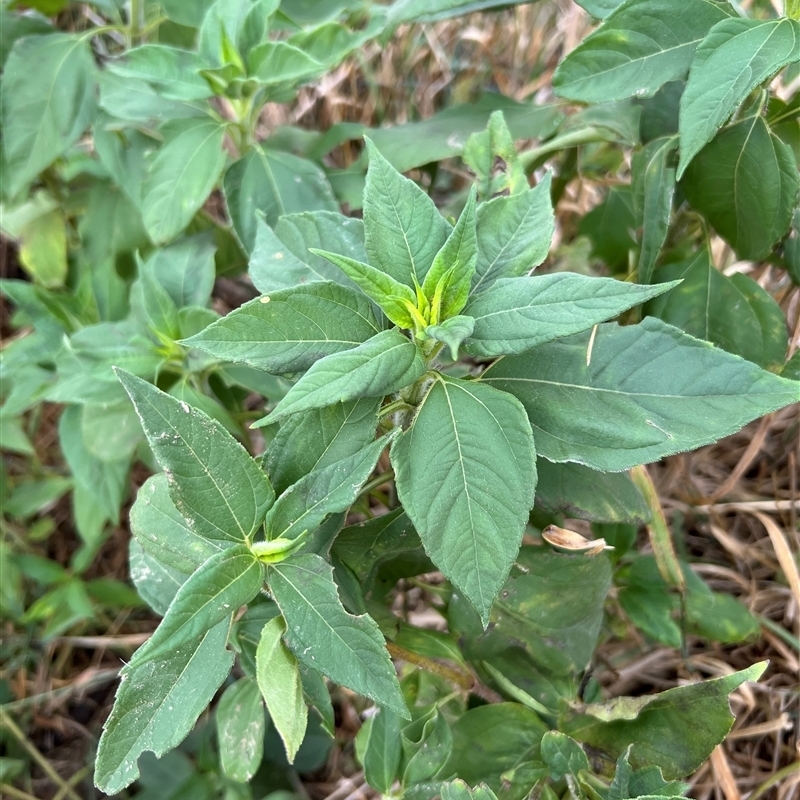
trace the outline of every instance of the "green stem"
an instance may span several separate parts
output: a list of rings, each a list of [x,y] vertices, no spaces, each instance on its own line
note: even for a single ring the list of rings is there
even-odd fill
[[[390,469],[376,476],[363,485],[359,496],[366,496],[373,490],[391,480],[394,476],[394,471]]]
[[[140,43],[144,26],[145,19],[144,14],[144,4],[143,0],[130,0],[130,20],[129,20],[131,44],[135,46]]]

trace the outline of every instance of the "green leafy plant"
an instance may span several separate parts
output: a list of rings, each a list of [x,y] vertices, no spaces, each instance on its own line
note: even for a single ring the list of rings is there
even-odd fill
[[[250,273],[263,294],[180,343],[216,359],[295,378],[285,395],[255,427],[275,433],[260,464],[216,420],[123,369],[117,370],[162,471],[142,487],[131,514],[133,579],[165,619],[123,670],[124,678],[99,747],[97,785],[112,794],[136,779],[138,756],[147,749],[161,755],[182,740],[229,673],[237,651],[246,676],[225,692],[218,714],[242,696],[257,720],[263,715],[262,699],[291,759],[302,741],[308,705],[329,716],[325,678],[373,700],[381,709],[359,736],[368,781],[387,793],[397,779],[413,796],[471,792],[452,777],[505,796],[524,797],[533,786],[573,786],[574,796],[628,797],[682,792],[679,780],[702,762],[731,726],[726,694],[763,671],[763,664],[731,677],[687,686],[653,697],[584,704],[577,687],[597,641],[612,572],[605,554],[566,554],[521,543],[537,496],[537,471],[551,488],[588,481],[629,487],[633,516],[650,511],[623,470],[713,441],[758,416],[796,401],[798,385],[651,317],[627,326],[603,322],[675,288],[675,282],[650,286],[566,273],[527,275],[547,254],[553,228],[549,176],[533,189],[514,177],[517,158],[500,114],[468,144],[473,163],[492,163],[501,147],[509,167],[501,186],[485,184],[479,204],[475,188],[452,225],[418,186],[397,173],[370,142],[363,223],[323,212],[282,217],[268,248],[263,238]],[[384,607],[397,579],[429,573],[435,566],[448,581],[437,588],[450,633],[439,634],[414,627]],[[222,765],[238,776],[253,774],[258,758],[243,766],[220,736]],[[499,693],[509,701],[467,708],[465,694]],[[580,742],[607,756],[609,766],[594,774]],[[429,671],[410,670],[398,681],[389,652]],[[700,702],[706,710],[689,736],[681,719]],[[293,249],[279,238],[280,226],[300,233]],[[365,515],[365,521],[342,528],[348,511]]]

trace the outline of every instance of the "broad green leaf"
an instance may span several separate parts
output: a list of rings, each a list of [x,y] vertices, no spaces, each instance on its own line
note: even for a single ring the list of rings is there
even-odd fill
[[[629,186],[611,186],[605,200],[594,208],[580,220],[577,234],[588,236],[592,243],[592,254],[598,258],[613,272],[627,274],[631,260],[630,251],[637,247],[632,234],[636,227],[636,221],[634,213],[633,194]]]
[[[225,173],[223,184],[227,205],[237,236],[248,253],[253,253],[256,245],[259,213],[263,214],[267,224],[274,227],[282,215],[303,212],[323,211],[338,212],[338,205],[324,173],[315,163],[291,154],[256,145],[242,158],[230,166]]]
[[[559,726],[565,733],[615,758],[632,745],[629,752],[630,765],[636,768],[652,765],[660,766],[667,781],[684,777],[699,767],[728,733],[734,721],[727,696],[746,681],[756,681],[768,666],[763,661],[745,670],[722,677],[673,688],[654,696],[632,697],[619,697],[605,704],[585,705],[574,703],[562,715]]]
[[[240,71],[244,72],[244,64],[236,45],[247,14],[252,5],[251,0],[217,0],[204,15],[198,37],[198,48],[200,54],[206,62],[216,67],[232,64]]]
[[[145,81],[132,78],[124,78],[104,70],[98,75],[99,97],[98,104],[103,111],[115,118],[157,127],[169,121],[191,118],[208,120],[207,113],[202,102],[173,100],[163,97]]]
[[[363,448],[353,455],[307,474],[285,491],[276,501],[266,516],[265,523],[268,538],[296,539],[305,533],[312,533],[329,514],[346,511],[358,497],[362,486],[370,476],[380,455],[393,438],[393,434],[387,434]]]
[[[257,595],[264,579],[264,567],[251,552],[247,545],[238,545],[224,550],[212,556],[195,571],[179,589],[161,623],[149,640],[135,653],[129,663],[132,668],[153,660],[163,658],[164,654],[196,640],[223,620],[228,618]]]
[[[485,356],[511,355],[525,352],[545,343],[585,330],[674,287],[675,283],[646,287],[609,278],[594,278],[566,272],[523,278],[500,279],[466,306],[465,312],[475,319],[475,329],[463,348],[472,355]]]
[[[545,105],[518,103],[507,97],[493,92],[486,92],[480,96],[476,102],[451,105],[425,120],[370,130],[369,136],[382,155],[401,173],[423,165],[460,155],[470,135],[484,130],[493,111],[501,109],[514,139],[529,138],[546,139],[555,131],[561,119],[559,108],[555,104]]]
[[[5,191],[10,195],[16,194],[78,140],[94,118],[96,68],[89,40],[85,35],[53,34],[26,37],[16,41],[6,62],[2,80],[2,112]]]
[[[208,83],[198,74],[207,64],[197,53],[159,44],[146,44],[127,51],[123,58],[111,61],[105,66],[109,71],[124,78],[133,78],[147,82],[164,98],[180,100],[200,100],[213,96]]]
[[[519,277],[531,271],[546,258],[554,230],[555,220],[550,195],[551,191],[552,173],[548,172],[539,184],[532,189],[509,197],[497,197],[479,206],[477,213],[477,233],[478,255],[472,286],[472,294],[476,295],[486,290],[499,278]]]
[[[153,270],[140,264],[139,277],[132,287],[130,299],[133,313],[144,325],[148,330],[156,334],[159,339],[177,340],[180,336],[180,328],[177,307],[169,294],[156,277]]]
[[[100,161],[112,177],[114,182],[137,207],[141,206],[142,188],[146,176],[147,159],[150,152],[156,148],[156,141],[135,129],[117,130],[115,122],[104,113],[100,113],[93,127],[93,142]]]
[[[162,563],[156,558],[142,548],[137,539],[131,539],[128,548],[128,567],[131,579],[139,596],[162,618],[181,587],[189,576],[184,572]]]
[[[286,418],[269,445],[265,456],[264,465],[276,492],[280,494],[308,474],[353,456],[374,439],[377,425],[377,414],[380,400],[376,398],[367,398],[308,411]]]
[[[226,688],[220,699],[216,709],[216,727],[222,773],[229,779],[238,783],[245,783],[252,778],[262,761],[266,721],[263,702],[256,682],[250,678],[241,678]]]
[[[475,321],[473,317],[462,315],[457,315],[447,319],[440,325],[429,326],[424,330],[427,335],[446,345],[449,349],[452,360],[457,362],[460,345],[474,333]]]
[[[543,345],[523,355],[503,358],[483,374],[482,381],[518,397],[525,407],[532,424],[539,454],[554,462],[574,461],[602,471],[618,471],[710,443],[738,430],[751,420],[799,400],[800,386],[694,338],[650,316],[638,325],[623,327],[608,323],[599,327],[589,355],[590,333],[585,333]]]
[[[205,306],[210,300],[215,278],[214,256],[216,248],[213,238],[205,234],[198,234],[177,241],[167,247],[154,251],[145,262],[146,267],[155,275],[179,309],[186,306]]]
[[[238,32],[237,46],[245,62],[251,50],[261,43],[267,40],[270,29],[270,23],[273,16],[280,5],[281,0],[254,0],[246,13]]]
[[[408,712],[378,625],[368,615],[354,616],[347,613],[340,602],[331,566],[317,555],[307,553],[269,567],[269,587],[288,626],[286,637],[287,644],[300,661],[321,672],[331,680],[367,697],[408,719]]]
[[[226,548],[226,543],[201,536],[179,513],[169,495],[168,481],[165,475],[157,474],[149,478],[139,490],[130,512],[130,528],[132,534],[144,551],[163,564],[178,570],[188,575],[217,553]]]
[[[161,0],[161,4],[168,18],[184,26],[195,28],[199,28],[210,7],[214,4],[215,0]]]
[[[256,665],[258,685],[271,719],[283,741],[289,763],[293,763],[298,750],[305,736],[308,718],[308,708],[304,699],[300,670],[297,660],[284,644],[282,639],[286,626],[280,617],[275,617],[264,625],[256,652]]]
[[[637,281],[642,284],[651,284],[655,264],[668,232],[675,182],[675,170],[672,162],[677,143],[675,136],[652,141],[634,155],[632,162],[632,179],[634,204],[637,226],[641,231],[641,240],[637,272]]]
[[[4,498],[3,511],[10,516],[23,519],[44,510],[53,504],[72,487],[72,482],[69,478],[55,477],[49,477],[39,480],[25,481],[16,486],[10,497]]]
[[[68,266],[67,255],[67,240],[66,221],[60,210],[52,210],[36,218],[24,227],[21,233],[18,253],[21,264],[36,283],[46,288],[60,288],[66,279]]]
[[[89,191],[86,212],[81,218],[78,228],[87,261],[94,271],[102,263],[115,261],[118,254],[133,252],[150,246],[149,238],[143,224],[140,211],[127,195],[110,183],[98,181]],[[91,278],[94,282],[95,275],[93,270]]]
[[[425,373],[425,364],[416,346],[396,329],[391,329],[379,333],[355,348],[328,356],[314,363],[278,404],[269,416],[253,426],[271,425],[289,415],[364,397],[383,397],[410,385]]]
[[[517,563],[492,611],[492,625],[483,636],[490,647],[505,648],[512,644],[525,650],[536,665],[554,675],[574,675],[583,670],[591,659],[603,620],[603,606],[611,584],[611,567],[606,555],[565,555],[527,546],[521,549]]]
[[[720,22],[713,27],[697,50],[686,87],[681,99],[680,122],[680,157],[677,174],[680,180],[690,162],[715,135],[749,93],[788,64],[800,60],[800,22],[789,19],[756,20],[737,17]]]
[[[170,240],[183,230],[202,206],[217,182],[225,162],[226,155],[222,146],[226,128],[214,120],[202,119],[186,121],[158,152],[151,164],[148,176],[143,187],[142,210],[144,224],[153,241],[157,243]]]
[[[81,428],[83,409],[77,405],[69,405],[60,416],[58,428],[60,447],[75,480],[91,493],[109,520],[116,522],[119,518],[119,511],[128,491],[128,475],[130,468],[130,456],[113,461],[103,461],[89,451],[83,439]]]
[[[52,33],[53,27],[50,21],[40,14],[15,14],[8,11],[5,5],[0,11],[0,70],[4,67],[7,58],[15,42],[24,37]],[[7,782],[4,778],[3,782]]]
[[[456,774],[471,786],[485,781],[491,789],[499,791],[502,785],[501,775],[519,764],[538,756],[541,739],[548,729],[536,713],[518,703],[496,703],[471,709],[458,718],[452,726],[453,742],[452,754],[441,774],[452,775]]]
[[[33,456],[35,451],[24,429],[24,418],[18,417],[12,417],[0,412],[0,440],[3,450]]]
[[[590,103],[602,103],[626,98],[651,96],[666,82],[684,78],[688,72],[696,49],[713,25],[733,16],[733,10],[728,4],[711,0],[683,0],[679,14],[670,0],[627,0],[606,17],[602,25],[590,35],[561,62],[553,77],[553,86],[556,94],[567,99]]]
[[[410,287],[397,281],[386,273],[369,265],[338,254],[312,248],[310,252],[329,261],[341,270],[365,295],[378,304],[390,321],[402,328],[411,329],[415,327],[414,318],[408,308],[408,304],[416,308],[416,295]]]
[[[686,170],[680,185],[691,205],[704,215],[717,232],[732,246],[740,258],[757,260],[767,255],[771,248],[789,229],[800,186],[797,163],[789,147],[771,132],[763,117],[756,115],[726,128],[698,153]]]
[[[140,426],[134,410],[128,401],[120,403],[98,405],[88,404],[83,407],[81,422],[81,434],[87,449],[95,456],[105,462],[112,462],[132,457],[138,445],[143,439]]]
[[[107,721],[99,744],[94,777],[96,785],[107,794],[114,795],[133,782],[139,775],[137,760],[142,753],[149,750],[160,756],[177,746],[193,728],[198,717],[206,708],[233,665],[234,655],[225,648],[230,623],[224,620],[197,640],[165,654],[161,659],[150,661],[137,668],[128,668],[116,696],[113,710]]]
[[[365,733],[359,732],[359,739],[363,736],[365,740],[358,757],[364,768],[364,775],[369,785],[385,795],[390,793],[392,785],[397,777],[402,754],[401,743],[401,730],[404,722],[397,714],[387,709],[380,709],[377,714],[366,721],[363,728]]]
[[[682,279],[682,283],[670,292],[650,302],[646,307],[646,313],[653,315],[697,338],[712,342],[719,347],[755,363],[764,368],[773,370],[783,364],[788,344],[788,338],[785,317],[775,300],[748,276],[739,273],[728,278],[712,266],[707,252],[703,251],[689,260],[667,265],[659,269],[656,276],[659,280]]]
[[[275,374],[301,372],[326,356],[350,350],[357,347],[380,331],[369,301],[361,295],[334,283],[315,282],[308,285],[279,291],[254,299],[220,319],[184,343],[188,346],[198,348],[219,359],[241,363]]]
[[[409,519],[400,508],[378,518],[344,528],[337,537],[333,546],[333,552],[353,573],[362,585],[367,586],[380,566],[396,557],[406,556],[415,551],[421,551],[422,545]]]
[[[433,321],[437,323],[459,314],[466,304],[478,258],[476,224],[476,209],[477,195],[474,185],[471,190],[465,207],[452,231],[434,259],[422,285],[422,291],[431,303],[433,314],[437,317]]]
[[[286,43],[296,48],[328,69],[336,67],[351,53],[379,32],[384,25],[377,15],[371,20],[372,24],[361,30],[352,30],[338,22],[331,21],[325,22],[313,28],[302,30],[293,34]]]
[[[516,400],[483,384],[439,377],[424,399],[409,430],[394,442],[391,453],[399,498],[434,563],[479,612],[485,625],[488,621],[489,610],[518,553],[529,511],[533,505],[536,479],[534,442],[524,410]]]
[[[558,731],[548,731],[543,737],[541,743],[541,758],[550,769],[551,779],[558,780],[568,775],[576,776],[582,770],[589,771],[589,761],[581,746],[573,739]]]
[[[625,0],[576,0],[576,2],[590,14],[597,19],[604,19],[622,4]]]
[[[487,200],[496,195],[505,194],[514,195],[529,189],[528,181],[516,150],[513,137],[505,121],[502,111],[496,111],[491,114],[485,131],[473,133],[466,142],[462,158],[475,175],[478,194],[482,200]]]
[[[438,707],[434,707],[431,711],[405,727],[402,733],[403,747],[406,759],[402,777],[404,785],[412,785],[433,779],[450,756],[452,749],[452,733],[447,719]]]
[[[432,201],[418,185],[398,173],[380,153],[375,145],[367,138],[367,148],[370,160],[365,189],[363,214],[366,238],[365,244],[370,263],[401,283],[412,286],[414,277],[421,284],[436,255],[449,236],[451,229]]]
[[[257,288],[264,293],[308,282],[332,280],[346,283],[352,287],[352,283],[343,276],[340,270],[325,259],[309,252],[309,248],[317,248],[338,253],[362,262],[366,261],[363,226],[361,220],[346,217],[341,214],[321,211],[302,214],[292,214],[280,218],[274,230],[261,220],[257,222],[256,241],[249,267],[249,274]]]
[[[272,86],[295,83],[308,80],[324,72],[326,66],[302,48],[286,41],[266,41],[253,48],[248,58],[249,76],[263,86]]]
[[[546,512],[606,523],[627,522],[647,522],[650,517],[650,511],[644,499],[627,474],[598,472],[582,465],[573,463],[556,464],[540,458],[537,463],[536,507]]]
[[[609,788],[608,800],[626,800],[643,796],[672,797],[683,797],[690,789],[690,785],[679,782],[669,782],[665,781],[660,769],[654,766],[647,767],[637,770],[633,770],[628,762],[629,748],[621,755],[617,761],[614,778]]]
[[[133,401],[152,449],[168,480],[170,496],[190,527],[195,527],[199,535],[214,540],[246,542],[261,523],[266,512],[274,500],[274,493],[266,476],[241,445],[216,422],[203,413],[164,393],[145,381],[118,369],[118,377]]]

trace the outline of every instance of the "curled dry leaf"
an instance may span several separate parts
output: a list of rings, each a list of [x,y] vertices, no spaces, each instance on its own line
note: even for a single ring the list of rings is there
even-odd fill
[[[591,540],[576,532],[553,525],[549,525],[542,532],[542,538],[551,545],[574,552],[583,552],[589,555],[596,555],[606,549],[613,549],[613,546],[607,544],[603,538]]]

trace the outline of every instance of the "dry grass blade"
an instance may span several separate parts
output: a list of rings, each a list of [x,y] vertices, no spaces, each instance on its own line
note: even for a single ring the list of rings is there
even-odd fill
[[[741,795],[738,789],[724,750],[722,746],[717,746],[711,755],[710,759],[713,772],[717,783],[724,796],[725,800],[741,800]]]
[[[770,517],[754,509],[741,509],[755,516],[766,529],[772,543],[775,554],[788,582],[797,607],[796,613],[800,615],[800,574],[794,558],[781,530]]]

